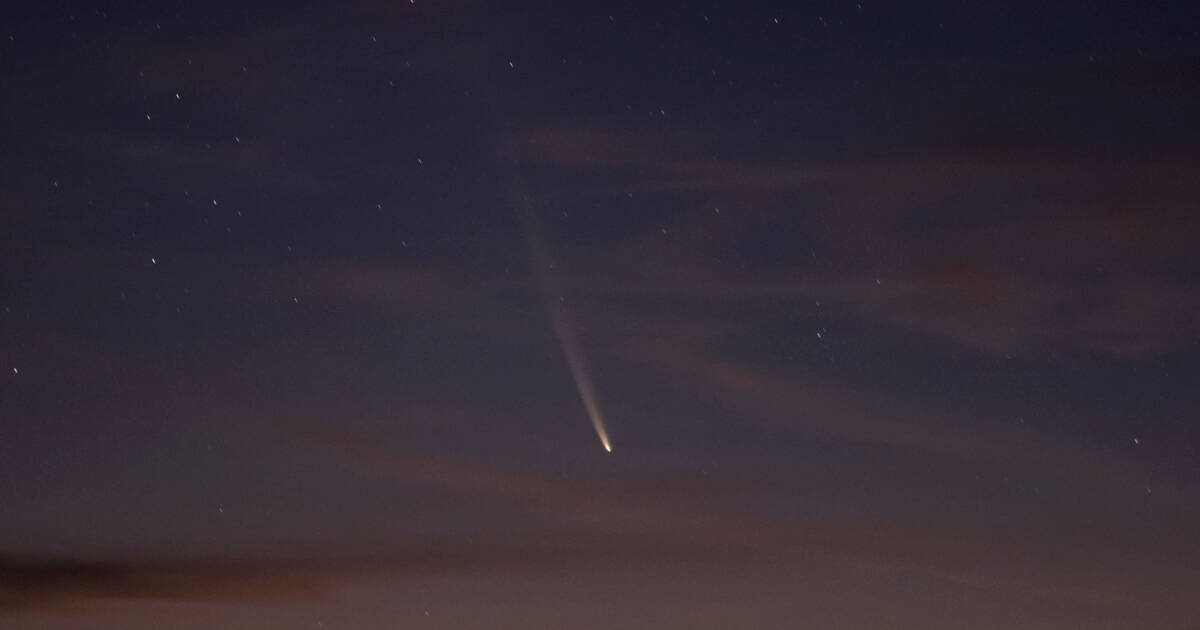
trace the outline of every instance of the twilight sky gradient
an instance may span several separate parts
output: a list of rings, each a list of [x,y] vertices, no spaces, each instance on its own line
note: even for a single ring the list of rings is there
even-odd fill
[[[481,2],[352,0],[344,3],[170,2],[62,4],[3,10],[0,45],[0,627],[22,629],[497,629],[1186,630],[1200,623],[1200,50],[1200,4],[1168,2]],[[615,449],[601,449],[553,321],[575,339]]]

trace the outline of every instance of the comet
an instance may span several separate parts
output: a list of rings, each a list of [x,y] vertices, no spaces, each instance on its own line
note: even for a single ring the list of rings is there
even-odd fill
[[[497,145],[499,162],[507,173],[510,186],[509,193],[513,208],[523,232],[527,244],[539,291],[543,299],[556,339],[564,357],[578,394],[603,449],[609,453],[614,452],[592,378],[570,317],[570,312],[563,297],[564,292],[551,272],[554,267],[531,197],[521,175],[518,152],[511,141],[501,141]]]
[[[553,265],[544,244],[539,225],[528,206],[528,197],[518,193],[517,211],[523,225],[540,291],[544,300],[554,333],[564,357],[582,403],[604,450],[611,453],[613,449],[602,411],[595,392],[595,386],[573,327],[564,301],[561,297],[556,301],[553,296],[561,296],[563,292],[551,272]]]
[[[604,450],[610,454],[613,450],[604,419],[595,391],[594,382],[589,371],[581,348],[568,316],[564,301],[560,298],[557,304],[551,297],[562,293],[551,273],[552,264],[539,236],[539,232],[531,216],[526,216],[526,230],[533,256],[539,287],[544,299],[552,327],[583,405]]]
[[[583,355],[573,331],[561,310],[554,308],[554,304],[547,299],[547,304],[554,331],[564,355],[578,393],[598,437],[605,451],[611,453],[613,449],[599,404],[595,392],[592,378],[583,359]]]

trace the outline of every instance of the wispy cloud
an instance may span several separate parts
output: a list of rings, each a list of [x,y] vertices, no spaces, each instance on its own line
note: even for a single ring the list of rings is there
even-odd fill
[[[273,555],[184,557],[75,559],[27,554],[0,556],[0,617],[35,612],[71,615],[83,611],[91,612],[106,603],[150,601],[182,601],[216,603],[314,602],[336,598],[338,590],[353,582],[374,579],[397,579],[545,566],[593,567],[632,562],[658,563],[678,555],[678,550],[641,546],[634,540],[615,541],[596,539],[585,541],[551,536],[514,538],[482,535],[471,539],[413,540],[406,545],[380,544],[369,550],[347,549],[319,552],[296,550]]]
[[[1066,526],[1074,535],[1073,549],[1050,565],[1040,563],[1037,577],[1023,570],[1043,548],[1060,544],[1064,532],[1031,531],[1002,533],[963,524],[936,525],[848,518],[790,517],[744,512],[714,500],[714,486],[709,479],[680,480],[662,485],[644,475],[626,480],[566,478],[439,457],[390,452],[382,445],[344,432],[323,433],[317,439],[324,454],[336,453],[347,466],[379,474],[398,483],[422,485],[468,498],[516,508],[548,520],[544,531],[565,533],[547,535],[589,555],[600,548],[651,549],[690,563],[704,562],[845,567],[863,567],[900,574],[912,572],[975,588],[995,589],[1048,601],[1065,601],[1092,606],[1132,607],[1139,604],[1135,592],[1152,597],[1154,586],[1112,574],[1099,574],[1084,568],[1091,554],[1105,554],[1103,538],[1085,527]],[[1154,545],[1174,545],[1163,539],[1143,551],[1156,556],[1168,552]]]
[[[677,194],[697,210],[672,224],[672,240],[649,234],[624,242],[627,275],[614,285],[665,295],[700,291],[716,300],[753,297],[819,301],[859,317],[899,327],[990,356],[1041,356],[1060,349],[1134,358],[1177,350],[1200,336],[1200,291],[1179,274],[1187,264],[1194,224],[1186,207],[1200,192],[1200,162],[1179,155],[1160,159],[1108,158],[1091,153],[1017,152],[980,153],[928,150],[900,156],[808,162],[752,162],[712,157],[720,148],[702,149],[657,133],[553,128],[532,130],[517,142],[528,164],[568,176],[570,188],[543,179],[545,194],[579,202],[634,193]],[[721,248],[736,247],[738,233],[746,229],[769,230],[783,219],[799,225],[793,249],[782,248],[780,268],[741,273]],[[597,184],[569,179],[571,173],[617,173]]]

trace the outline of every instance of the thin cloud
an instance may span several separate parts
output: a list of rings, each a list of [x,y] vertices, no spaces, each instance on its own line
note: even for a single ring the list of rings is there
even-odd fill
[[[932,150],[894,157],[812,162],[747,162],[706,156],[706,152],[659,134],[552,128],[532,130],[516,142],[527,163],[561,173],[624,172],[597,188],[585,179],[568,189],[546,179],[542,187],[561,204],[645,192],[686,196],[697,209],[672,225],[672,240],[653,234],[627,238],[614,266],[626,275],[610,284],[619,290],[662,296],[702,292],[717,302],[743,298],[816,300],[858,316],[930,336],[987,356],[1039,356],[1059,349],[1098,353],[1132,359],[1179,350],[1200,338],[1200,290],[1178,277],[1190,254],[1194,222],[1186,208],[1200,192],[1200,163],[1181,155],[1159,160],[1131,158],[1109,159],[1086,153],[1054,155],[1035,152],[967,153]],[[805,239],[785,254],[783,268],[738,275],[729,256],[714,256],[744,229],[770,229],[783,212],[800,218]]]
[[[327,454],[332,449],[350,467],[373,472],[406,484],[418,484],[487,502],[515,507],[558,524],[549,531],[568,531],[565,540],[574,540],[587,550],[597,543],[629,549],[659,549],[671,557],[695,563],[708,561],[860,567],[896,573],[915,572],[977,588],[998,589],[1050,601],[1068,601],[1095,606],[1133,607],[1139,600],[1134,591],[1151,597],[1152,587],[1111,575],[1101,575],[1081,568],[1088,553],[1104,553],[1103,541],[1089,542],[1086,529],[1077,535],[1078,544],[1071,554],[1031,577],[1025,570],[1040,545],[1054,546],[1056,537],[1045,532],[1000,534],[971,527],[848,519],[776,517],[742,512],[712,503],[703,483],[653,484],[640,490],[620,481],[559,478],[525,471],[498,468],[449,458],[391,453],[378,444],[353,435],[324,433],[318,440]]]
[[[187,557],[147,559],[77,559],[32,555],[0,555],[0,617],[34,612],[70,615],[98,604],[121,602],[172,601],[257,604],[330,600],[336,598],[339,589],[356,580],[395,579],[543,566],[594,567],[637,562],[660,563],[678,553],[674,550],[641,546],[636,541],[572,540],[551,537],[511,539],[481,536],[471,539],[412,541],[406,549],[397,550],[396,544],[382,545],[372,551],[348,550],[318,554],[299,552],[272,556],[240,557]]]
[[[642,339],[618,350],[627,358],[672,374],[685,374],[741,412],[744,419],[761,424],[773,433],[792,432],[856,442],[882,444],[923,456],[933,455],[1001,467],[1017,466],[1028,471],[1054,474],[1059,480],[1080,482],[1135,497],[1144,492],[1148,483],[1143,473],[1109,457],[1054,441],[1029,431],[1006,430],[1001,423],[988,423],[995,428],[987,430],[974,425],[969,433],[960,429],[952,417],[935,409],[910,407],[901,402],[823,382],[775,375],[703,355],[690,348]],[[1185,504],[1195,500],[1195,488],[1176,488],[1178,499]]]

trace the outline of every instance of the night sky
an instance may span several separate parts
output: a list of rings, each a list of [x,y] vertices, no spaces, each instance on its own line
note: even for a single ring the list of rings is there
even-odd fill
[[[7,629],[472,629],[1187,630],[1200,622],[1200,4],[1192,2],[479,2],[357,0],[278,4],[250,2],[32,3],[0,13],[0,627]]]

